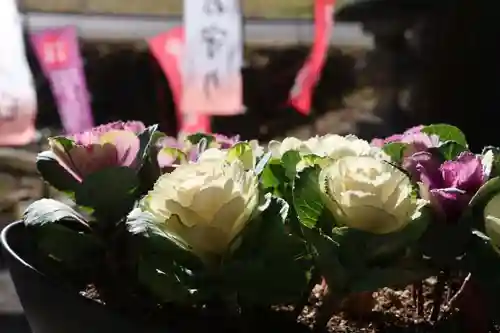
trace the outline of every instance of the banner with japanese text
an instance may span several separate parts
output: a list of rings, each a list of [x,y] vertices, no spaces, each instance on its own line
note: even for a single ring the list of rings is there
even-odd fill
[[[182,65],[182,78],[184,91],[182,96],[181,109],[183,113],[199,113],[213,115],[236,115],[244,112],[242,93],[242,79],[241,70],[243,62],[243,24],[240,0],[184,0],[185,53]]]
[[[168,80],[176,108],[176,112],[177,120],[179,125],[180,133],[195,133],[200,132],[211,133],[210,117],[204,114],[194,113],[182,113],[180,107],[183,90],[181,74],[181,67],[184,50],[184,29],[181,25],[166,32],[149,39],[148,43],[152,53],[159,63]]]
[[[36,131],[35,127],[35,123],[37,112],[37,104],[36,91],[32,74],[27,60],[22,27],[22,19],[18,10],[15,0],[2,0],[0,3],[0,39],[2,42],[0,45],[0,146],[19,146],[27,144],[34,140]]]
[[[57,104],[63,127],[66,133],[77,133],[87,130],[93,126],[93,119],[83,66],[83,62],[81,56],[79,48],[77,32],[75,28],[71,26],[53,28],[31,34],[31,39],[42,69],[49,80]]]
[[[289,98],[289,104],[293,106],[296,110],[305,115],[309,114],[311,110],[311,105],[313,90],[319,80],[321,72],[327,57],[328,47],[333,25],[333,20],[335,0],[315,0],[314,18],[315,22],[314,39],[313,45],[309,56],[301,69],[298,73],[294,85],[291,90]]]

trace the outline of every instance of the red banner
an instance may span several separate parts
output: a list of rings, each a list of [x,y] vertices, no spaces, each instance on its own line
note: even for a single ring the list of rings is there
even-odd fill
[[[289,104],[303,114],[308,115],[311,110],[311,104],[313,89],[319,80],[321,71],[324,65],[326,59],[329,43],[330,36],[332,31],[335,0],[315,0],[315,11],[314,15],[315,25],[314,41],[311,53],[296,77],[295,83],[290,93],[289,100]]]
[[[181,133],[191,133],[202,132],[211,133],[210,122],[210,117],[202,114],[182,114],[180,107],[182,98],[183,90],[181,72],[181,61],[184,50],[184,31],[183,27],[179,26],[148,40],[151,51],[159,63],[167,78],[171,89],[176,109],[176,113]]]

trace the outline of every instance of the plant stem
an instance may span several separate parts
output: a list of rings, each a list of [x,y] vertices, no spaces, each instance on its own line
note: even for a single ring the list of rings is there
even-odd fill
[[[422,281],[420,281],[413,284],[413,291],[412,289],[413,298],[417,308],[417,314],[420,318],[424,315],[424,311],[423,286]]]
[[[105,227],[99,230],[101,238],[106,246],[105,260],[102,264],[100,283],[100,292],[103,292],[106,297],[105,301],[121,310],[128,311],[132,309],[142,309],[151,307],[149,299],[137,297],[139,286],[135,277],[135,268],[134,264],[135,260],[129,261],[133,256],[130,242],[127,238],[128,234],[124,223],[110,224]]]
[[[468,273],[468,274],[464,279],[461,286],[457,292],[451,297],[447,303],[446,308],[447,309],[451,309],[455,308],[457,303],[461,298],[464,294],[464,289],[465,291],[471,279],[471,273]]]
[[[319,309],[315,325],[313,329],[314,332],[322,332],[326,327],[329,321],[333,314],[337,312],[340,308],[343,298],[344,297],[337,297],[339,296],[334,294],[333,290],[329,287],[326,292],[324,296],[323,303]]]
[[[443,270],[438,276],[437,282],[434,288],[433,293],[433,307],[431,315],[429,320],[433,322],[437,321],[439,317],[443,296],[446,283],[449,278],[450,274],[449,270]]]
[[[464,280],[459,290],[448,303],[448,307],[452,309],[458,309],[463,317],[463,324],[467,332],[482,333],[490,332],[494,331],[492,318],[490,317],[491,313],[488,312],[484,297],[481,289],[477,286],[473,275],[469,273]]]
[[[306,289],[295,306],[292,314],[293,318],[295,318],[299,317],[302,312],[304,308],[307,304],[309,300],[309,298],[314,287],[320,282],[321,276],[318,268],[314,267],[311,274],[311,278],[308,284]]]

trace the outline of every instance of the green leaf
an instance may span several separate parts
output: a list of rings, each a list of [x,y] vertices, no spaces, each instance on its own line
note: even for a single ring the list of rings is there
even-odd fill
[[[415,246],[427,229],[432,218],[430,209],[424,208],[420,217],[407,225],[406,227],[399,231],[390,234],[380,235],[371,235],[366,242],[367,254],[366,258],[369,263],[378,262],[388,262],[405,252],[405,249]]]
[[[471,220],[466,215],[454,224],[438,223],[430,223],[426,231],[422,236],[419,247],[424,255],[430,257],[433,263],[441,269],[449,269],[454,268],[457,264],[457,260],[463,256],[466,253],[468,245],[472,236],[471,231]]]
[[[52,137],[48,139],[51,140],[55,141],[60,145],[63,147],[64,151],[68,152],[75,146],[75,142],[68,138],[64,136],[55,136],[57,137]]]
[[[260,180],[262,185],[264,189],[273,188],[277,188],[281,184],[286,183],[286,177],[284,168],[281,164],[280,160],[275,159],[271,159],[265,167],[261,175]]]
[[[297,163],[302,159],[297,151],[289,151],[284,154],[281,159],[273,158],[268,161],[261,175],[261,183],[264,189],[273,189],[275,194],[285,197],[286,196],[285,192],[288,192],[287,188],[295,181]]]
[[[232,256],[224,261],[223,271],[222,275],[226,285],[231,286],[237,293],[243,304],[261,305],[284,304],[295,301],[301,296],[307,285],[309,272],[312,266],[304,241],[289,233],[285,225],[288,214],[289,206],[283,199],[273,197],[269,206],[260,216],[258,220],[250,221],[251,232],[245,232],[241,245],[233,252]]]
[[[162,160],[163,159],[172,161],[171,164],[179,164],[186,163],[188,159],[188,158],[185,153],[181,150],[177,148],[171,147],[165,147],[158,151],[158,159]]]
[[[404,152],[407,146],[407,144],[396,142],[392,142],[394,143],[388,143],[384,145],[382,149],[386,154],[390,156],[392,161],[399,164],[402,162],[404,156]]]
[[[59,164],[56,158],[54,153],[51,151],[47,151],[40,153],[37,157],[36,164],[37,168],[44,180],[59,191],[66,192],[71,194],[75,192],[79,185],[79,182],[63,167]]]
[[[476,193],[471,200],[469,204],[469,209],[471,209],[478,213],[482,214],[483,211],[488,202],[495,196],[500,193],[500,177],[494,177],[486,182]]]
[[[137,174],[140,183],[137,190],[137,195],[144,195],[151,189],[158,178],[162,174],[158,162],[158,158],[159,148],[157,143],[161,138],[166,137],[164,133],[158,131],[158,125],[154,125],[145,129],[138,137],[140,141],[140,148],[135,162],[135,166],[138,171]]]
[[[197,145],[204,139],[206,140],[207,146],[208,148],[211,144],[215,139],[215,138],[213,135],[201,133],[196,133],[188,136],[187,136],[186,140],[192,144],[193,145]]]
[[[440,141],[444,142],[449,141],[453,141],[462,146],[468,147],[467,141],[465,136],[463,132],[458,128],[454,126],[446,124],[435,124],[426,126],[420,131],[430,135],[437,135],[440,139]]]
[[[337,256],[339,261],[344,267],[350,276],[361,275],[364,270],[366,269],[367,265],[368,256],[370,256],[369,250],[369,241],[371,240],[376,236],[356,229],[345,227],[338,227],[333,229],[332,238],[337,245]]]
[[[302,162],[307,166],[313,166],[317,165],[321,167],[325,167],[333,161],[330,158],[326,157],[319,156],[314,154],[308,154],[303,156],[302,157]]]
[[[100,258],[104,258],[104,248],[101,242],[91,234],[75,230],[61,224],[55,223],[46,223],[48,224],[38,225],[35,230],[35,237],[38,249],[54,260],[60,263],[71,270],[86,271],[90,269],[95,269]]]
[[[406,250],[416,246],[418,241],[425,231],[428,225],[427,220],[423,219],[418,221],[414,221],[400,231],[389,234],[380,235],[346,227],[335,228],[332,238],[338,245],[338,256],[340,261],[349,271],[352,276],[363,275],[363,272],[371,266],[390,265],[397,261],[400,257],[406,253]]]
[[[487,181],[476,193],[469,203],[466,213],[469,214],[474,222],[474,227],[480,230],[484,230],[484,210],[489,201],[496,195],[500,194],[500,177],[497,176]]]
[[[407,252],[405,248],[412,244],[391,247],[391,256],[386,256],[384,262],[380,261],[382,252],[388,251],[379,251],[379,255],[369,252],[381,244],[383,240],[379,235],[370,234],[346,227],[336,228],[333,237],[329,237],[315,230],[306,230],[306,237],[315,249],[315,258],[322,273],[329,285],[334,286],[336,292],[346,293],[368,291],[373,291],[386,286],[404,286],[427,277],[433,273],[419,261],[415,261],[404,258]],[[378,262],[372,260],[377,256]],[[394,234],[394,240],[398,237]]]
[[[201,267],[201,261],[193,254],[190,246],[182,240],[162,230],[152,214],[146,211],[143,211],[139,208],[135,208],[127,217],[126,223],[128,231],[134,235],[141,236],[143,247],[154,252],[160,252],[168,255],[164,258],[170,258],[184,265],[193,269]]]
[[[466,147],[454,141],[448,141],[441,143],[438,149],[441,154],[444,158],[446,160],[452,160],[462,153],[462,152],[467,151]]]
[[[296,151],[291,150],[293,151],[288,151],[284,153],[281,159],[281,163],[285,170],[285,174],[287,178],[291,180],[295,179],[297,172],[297,165],[301,160],[302,159],[300,153]]]
[[[491,146],[483,148],[482,157],[482,162],[485,169],[485,174],[491,178],[495,177],[500,176],[500,148]]]
[[[166,266],[167,260],[157,254],[153,254],[149,255],[145,255],[138,263],[138,280],[143,285],[162,303],[170,303],[183,304],[187,305],[191,303],[192,299],[189,285],[183,283],[184,272],[180,268],[176,270],[177,267],[171,262],[171,266]]]
[[[140,219],[144,220],[138,224],[145,226],[143,233],[135,234],[138,239],[138,249],[140,256],[138,264],[138,276],[140,283],[147,287],[161,302],[173,302],[187,304],[193,300],[193,295],[192,291],[198,287],[197,277],[203,269],[203,265],[199,259],[190,252],[181,247],[169,237],[159,229],[153,231],[152,224],[147,216],[141,213],[134,215],[134,219]],[[142,227],[140,227],[133,232],[140,231]]]
[[[97,258],[103,257],[102,251],[103,247],[101,243],[90,234],[90,229],[84,217],[70,207],[58,201],[51,199],[41,199],[31,204],[26,210],[23,217],[23,221],[26,226],[33,229],[34,240],[37,248],[52,259],[62,264],[64,268],[68,268],[72,270],[86,271],[97,264]]]
[[[239,245],[235,250],[231,252],[233,257],[244,256],[252,256],[256,249],[256,243],[260,243],[264,227],[265,228],[274,228],[272,231],[278,230],[279,233],[285,233],[285,222],[288,216],[289,210],[289,205],[285,200],[275,197],[270,194],[266,194],[261,200],[259,208],[259,213],[253,215],[251,220],[240,234],[240,240],[236,240],[232,243],[238,243]],[[272,247],[269,251],[275,250]]]
[[[151,148],[151,153],[146,158],[142,166],[139,170],[137,174],[139,181],[139,187],[137,191],[138,196],[142,196],[147,194],[151,190],[158,179],[161,175],[162,171],[158,162],[158,153],[159,149],[155,146]]]
[[[330,237],[316,230],[305,230],[304,234],[309,243],[313,245],[316,250],[315,257],[322,272],[328,282],[336,286],[334,290],[343,292],[350,291],[353,287],[362,290],[372,291],[385,285],[380,279],[385,279],[389,282],[403,284],[407,281],[404,276],[374,276],[373,280],[369,275],[372,269],[393,267],[407,254],[409,249],[416,246],[419,239],[427,227],[427,219],[422,218],[422,220],[414,221],[400,231],[390,234],[378,235],[347,227],[338,227],[333,229],[333,233]],[[418,271],[410,270],[412,276],[418,275]],[[408,269],[404,268],[403,273]]]
[[[42,226],[46,224],[57,223],[59,222],[72,223],[81,227],[88,228],[88,224],[84,217],[72,208],[61,202],[51,199],[40,199],[28,206],[23,216],[23,220],[26,226]]]
[[[341,253],[340,244],[333,238],[321,232],[317,229],[304,229],[304,235],[307,241],[313,247],[313,256],[318,268],[319,268],[321,273],[327,282],[329,286],[334,286],[336,291],[342,291],[346,290],[349,283],[350,273],[343,264],[340,257]]]
[[[161,137],[166,135],[158,131],[158,125],[152,125],[147,128],[141,133],[138,136],[140,143],[140,148],[137,154],[135,165],[139,169],[147,158],[151,151],[151,149],[157,142]]]
[[[87,176],[82,183],[75,194],[76,204],[92,208],[96,217],[103,223],[114,223],[125,217],[132,208],[138,197],[137,191],[139,184],[138,176],[134,170],[127,167],[112,167],[98,171]]]
[[[228,150],[227,159],[230,162],[236,159],[240,160],[244,164],[245,169],[249,170],[254,168],[254,159],[253,152],[252,148],[250,144],[246,142],[239,142],[232,147]]]
[[[293,190],[293,203],[295,210],[302,225],[308,228],[315,228],[323,213],[325,206],[322,200],[322,195],[319,184],[319,178],[320,168],[316,166],[307,168],[298,174],[298,178],[295,182]]]

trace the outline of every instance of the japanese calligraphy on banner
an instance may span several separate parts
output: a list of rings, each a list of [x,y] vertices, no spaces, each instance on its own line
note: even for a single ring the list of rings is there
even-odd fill
[[[151,51],[159,63],[168,80],[176,108],[177,119],[181,133],[194,133],[201,132],[210,133],[210,119],[207,115],[196,113],[182,113],[180,109],[180,105],[183,92],[181,73],[181,67],[184,51],[184,28],[179,26],[148,40]]]
[[[332,29],[335,0],[315,0],[315,11],[314,18],[315,22],[314,43],[310,54],[306,62],[297,75],[295,82],[290,93],[289,103],[302,114],[308,115],[311,110],[311,103],[313,91],[318,81],[327,56],[329,41]]]
[[[37,110],[36,92],[34,87],[33,78],[25,53],[24,41],[22,31],[22,21],[15,0],[2,0],[0,3],[0,55],[0,146],[18,146],[30,143],[35,138],[35,122]]]
[[[217,115],[232,115],[244,113],[242,101],[242,84],[241,69],[243,61],[242,13],[240,6],[240,0],[184,0],[185,55],[182,66],[183,94],[181,104],[182,113],[197,113]]]
[[[60,27],[46,30],[32,34],[31,38],[38,58],[42,68],[45,74],[49,79],[54,96],[58,105],[59,113],[64,128],[67,133],[75,133],[87,130],[93,126],[93,120],[83,67],[82,59],[79,50],[77,33],[75,27]]]

